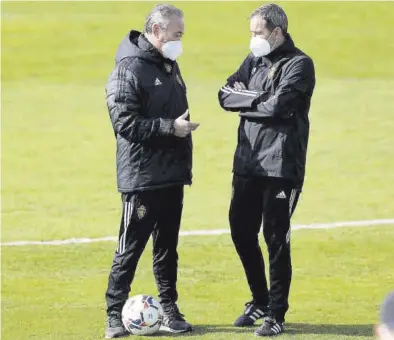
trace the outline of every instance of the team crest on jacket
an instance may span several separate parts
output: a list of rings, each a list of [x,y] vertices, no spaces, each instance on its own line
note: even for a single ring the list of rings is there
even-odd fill
[[[169,64],[165,63],[164,66],[165,69],[169,74],[172,70],[172,66]]]
[[[138,219],[141,220],[146,214],[147,210],[145,206],[144,205],[140,205],[137,209],[137,211],[136,209]]]
[[[269,70],[268,75],[268,79],[272,79],[277,69],[277,68],[274,64]]]

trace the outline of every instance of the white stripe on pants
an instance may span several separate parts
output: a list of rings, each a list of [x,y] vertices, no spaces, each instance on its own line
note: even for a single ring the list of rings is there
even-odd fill
[[[117,252],[120,254],[124,253],[126,246],[126,240],[127,230],[130,223],[132,213],[133,209],[133,206],[131,202],[126,202],[124,203],[124,207],[123,226],[124,230],[119,240],[119,242]]]

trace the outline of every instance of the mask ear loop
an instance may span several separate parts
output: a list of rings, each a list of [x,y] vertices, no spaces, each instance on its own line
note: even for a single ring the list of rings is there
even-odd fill
[[[275,48],[275,44],[277,43],[277,39],[275,39],[275,41],[271,49],[271,53]],[[272,31],[270,35],[267,39],[268,43],[269,41],[269,40],[273,33],[277,27],[275,27],[273,31]]]

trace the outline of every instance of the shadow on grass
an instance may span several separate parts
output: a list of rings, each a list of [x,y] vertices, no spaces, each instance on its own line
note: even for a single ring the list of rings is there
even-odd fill
[[[285,323],[286,334],[290,335],[303,334],[309,334],[326,335],[372,337],[373,335],[373,329],[374,325],[370,324],[365,325],[339,324],[317,324],[295,323]],[[180,336],[185,337],[216,333],[248,333],[253,334],[255,328],[259,326],[259,324],[252,327],[237,328],[230,325],[226,325],[195,325],[192,332],[188,333],[178,334]],[[158,332],[156,336],[168,336],[168,333]]]
[[[285,325],[286,327],[286,331],[290,334],[318,334],[352,336],[373,336],[373,331],[374,325],[370,324],[353,325],[351,324],[317,324],[295,323],[289,323]]]

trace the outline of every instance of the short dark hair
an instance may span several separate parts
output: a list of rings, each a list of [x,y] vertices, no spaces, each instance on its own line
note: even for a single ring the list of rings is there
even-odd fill
[[[145,21],[144,32],[149,34],[152,33],[152,28],[153,24],[158,24],[161,30],[166,30],[170,21],[170,18],[175,15],[183,18],[183,12],[179,9],[172,5],[166,4],[160,4],[155,6],[147,16]]]
[[[267,22],[267,28],[271,31],[277,27],[281,28],[282,32],[286,35],[288,28],[288,20],[286,14],[283,9],[279,6],[275,4],[267,4],[260,7],[253,11],[249,18],[251,19],[256,16],[259,16]]]

